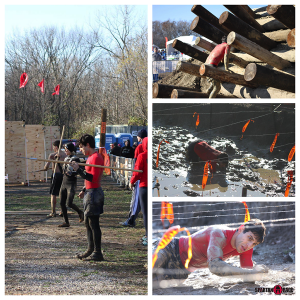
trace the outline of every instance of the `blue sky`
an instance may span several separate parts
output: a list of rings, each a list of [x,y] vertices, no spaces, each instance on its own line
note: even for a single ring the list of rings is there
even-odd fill
[[[195,14],[191,12],[192,4],[188,5],[153,5],[152,20],[155,21],[164,21],[168,20],[173,21],[192,21],[196,16]],[[227,10],[223,5],[203,5],[204,9],[205,8],[217,17],[219,18],[222,13]],[[264,6],[263,4],[259,5],[249,5],[252,9]]]
[[[10,35],[14,30],[23,32],[24,29],[29,30],[33,28],[38,28],[46,25],[50,26],[55,25],[59,27],[63,27],[68,30],[76,25],[79,27],[84,27],[88,26],[89,20],[94,18],[96,11],[101,10],[101,5],[5,5],[5,36]],[[140,14],[147,16],[147,6],[142,5],[136,7],[140,10]]]

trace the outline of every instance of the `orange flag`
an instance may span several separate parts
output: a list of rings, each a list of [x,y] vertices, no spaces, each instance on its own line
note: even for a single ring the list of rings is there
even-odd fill
[[[169,142],[164,139],[159,143],[157,154],[156,167],[158,167],[159,161],[159,157],[160,147],[162,143],[163,142],[167,142],[165,143],[171,144]]]
[[[279,135],[279,133],[276,133],[275,137],[272,144],[270,148],[270,152],[273,152],[274,147],[276,143],[277,139]]]
[[[161,204],[161,220],[164,225],[164,219],[167,218],[171,225],[174,221],[174,220],[173,203],[165,202],[163,201]]]
[[[285,192],[285,197],[288,197],[290,188],[293,181],[293,171],[287,171],[289,179],[288,180],[287,186]]]
[[[195,112],[193,116],[194,117],[197,113],[197,118],[196,122],[195,126],[196,124],[196,130],[200,122],[199,115],[199,113]]]
[[[210,162],[211,161],[207,161],[204,167],[202,182],[202,189],[204,190],[205,187],[207,183],[208,175],[208,171],[210,167],[210,170],[212,170],[212,166]]]
[[[292,159],[294,155],[295,151],[295,145],[294,145],[290,152],[288,156],[288,161],[290,162]]]
[[[189,243],[188,252],[188,257],[186,261],[185,262],[185,268],[188,268],[188,265],[192,257],[192,241],[190,233],[187,228],[180,228],[180,226],[178,225],[176,226],[170,227],[164,234],[160,241],[159,242],[157,247],[152,257],[152,268],[153,268],[157,259],[157,255],[159,251],[165,248],[171,241],[175,235],[182,231],[186,231],[189,238],[188,245]]]
[[[242,129],[242,133],[244,133],[248,126],[251,121],[254,122],[254,120],[249,119],[245,125],[244,125]],[[243,134],[242,137],[240,139],[244,138],[243,137]]]
[[[245,201],[242,201],[243,205],[244,203],[245,209],[245,217],[244,221],[245,223],[249,221],[250,220],[250,216],[249,212],[248,207]]]
[[[99,152],[103,158],[104,162],[104,166],[110,166],[110,158],[106,151],[107,150],[103,147],[100,147],[99,150]],[[107,168],[104,169],[104,170],[107,175],[110,175],[111,173],[111,169]]]

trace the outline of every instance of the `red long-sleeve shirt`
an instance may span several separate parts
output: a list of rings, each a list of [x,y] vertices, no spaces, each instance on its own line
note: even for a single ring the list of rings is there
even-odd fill
[[[103,168],[99,168],[95,167],[85,166],[85,168],[86,172],[92,174],[93,176],[93,180],[92,182],[87,180],[85,180],[85,185],[86,189],[96,188],[101,187],[101,179],[103,171]],[[96,152],[89,156],[86,162],[87,164],[100,165],[104,166],[104,163],[102,155],[99,153]]]

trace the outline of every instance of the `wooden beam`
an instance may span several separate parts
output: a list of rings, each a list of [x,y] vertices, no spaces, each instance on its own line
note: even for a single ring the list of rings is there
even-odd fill
[[[192,91],[177,89],[173,89],[171,96],[171,98],[176,98],[174,99],[181,98],[209,98],[209,96],[207,93],[201,92]],[[223,96],[218,94],[216,97],[217,98],[234,98],[236,97],[231,97]]]
[[[276,42],[286,42],[287,40],[288,35],[290,31],[290,29],[287,29],[283,30],[279,30],[271,32],[268,32],[264,33],[264,35]]]
[[[265,18],[261,19],[258,19],[257,22],[262,25],[265,31],[266,32],[270,32],[278,30],[287,29],[287,27],[283,24],[277,20],[272,17],[266,19]]]
[[[255,29],[251,26],[241,20],[229,12],[225,10],[221,15],[219,19],[220,24],[224,24],[225,26],[229,28],[233,31],[235,31],[242,36],[246,37],[246,38],[255,43],[268,50],[269,50],[276,47],[277,45],[278,44],[267,37],[262,33]]]
[[[213,66],[205,64],[202,64],[199,72],[201,76],[209,77],[213,78],[222,82],[233,83],[239,85],[247,86],[253,88],[257,87],[258,85],[254,83],[250,83],[245,80],[243,75],[241,75],[233,73],[213,67]]]
[[[267,11],[269,15],[270,15],[286,26],[291,29],[294,29],[295,27],[295,7],[292,5],[268,5],[267,7]]]
[[[219,19],[206,9],[201,5],[193,5],[191,11],[198,16],[215,27],[217,28],[225,34],[223,35],[227,35],[231,30],[227,28],[219,23]]]
[[[177,39],[175,39],[172,44],[172,47],[176,49],[182,53],[196,59],[197,60],[204,63],[206,60],[208,56],[208,54],[201,51],[192,46]]]
[[[295,48],[295,29],[296,28],[292,29],[289,33],[287,37],[287,43],[289,47]]]
[[[178,72],[182,72],[187,73],[194,76],[199,77],[201,77],[199,73],[199,65],[197,65],[182,61],[179,61],[176,67],[176,71]]]
[[[195,41],[195,45],[201,47],[210,52],[215,48],[216,44],[212,43],[209,42],[200,37],[197,37]],[[245,68],[247,66],[248,62],[242,59],[231,53],[229,55],[229,63],[231,63],[241,67],[241,68]]]
[[[290,92],[295,93],[295,76],[284,73],[264,67],[255,63],[251,63],[246,67],[244,77],[247,82],[252,82],[260,85],[264,85],[269,87],[273,87],[282,90]]]
[[[242,5],[223,5],[236,16],[243,21],[247,23],[251,26],[257,30],[262,33],[264,32],[264,28],[245,10]]]
[[[250,16],[251,14],[251,17],[255,19],[261,17],[255,13],[248,5],[240,5],[241,7],[247,11]]]
[[[173,89],[188,90],[194,92],[200,92],[200,90],[198,89],[180,86],[171,85],[167,85],[158,83],[154,83],[153,85],[152,92],[153,98],[170,98],[172,93]]]
[[[232,32],[228,35],[227,40],[227,44],[230,45],[234,46],[234,47],[259,59],[262,61],[267,63],[272,66],[281,70],[288,67],[292,67],[290,62],[283,59],[251,41],[246,38],[235,32]]]
[[[198,16],[191,22],[190,29],[195,32],[211,40],[217,44],[223,43],[222,42],[222,37],[224,36],[224,32],[215,27],[203,19]]]

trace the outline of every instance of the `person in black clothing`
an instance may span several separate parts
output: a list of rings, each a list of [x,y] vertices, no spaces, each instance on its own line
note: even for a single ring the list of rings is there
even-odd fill
[[[132,147],[130,145],[130,140],[126,140],[125,142],[125,146],[121,148],[121,156],[127,158],[134,158],[134,151]]]
[[[118,143],[114,143],[114,147],[111,149],[110,154],[117,156],[120,156],[121,154],[121,149],[118,145]]]
[[[68,227],[70,226],[68,218],[67,209],[66,205],[74,210],[78,213],[80,222],[83,222],[84,218],[84,212],[78,208],[78,206],[73,203],[73,201],[77,184],[77,172],[68,164],[63,164],[62,168],[63,178],[62,185],[60,191],[60,202],[61,208],[65,222],[58,227]],[[75,156],[76,149],[73,143],[69,143],[65,145],[65,152],[68,156],[64,160],[69,162],[73,161],[80,162],[79,158]]]

